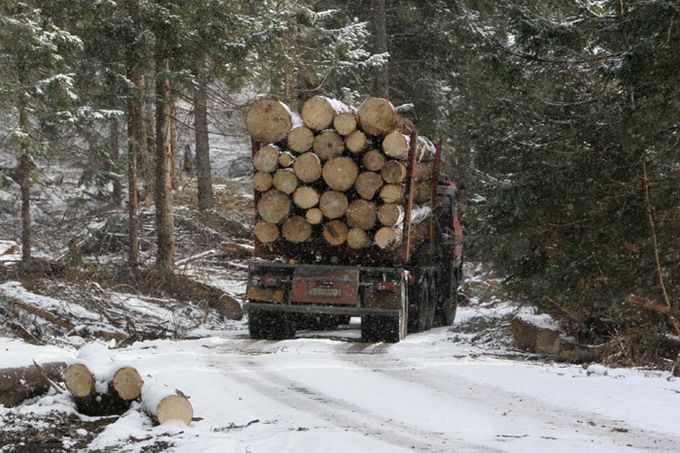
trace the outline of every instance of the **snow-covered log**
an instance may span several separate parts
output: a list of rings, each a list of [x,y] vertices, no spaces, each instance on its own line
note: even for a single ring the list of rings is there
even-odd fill
[[[291,128],[302,122],[290,110],[286,105],[279,101],[271,99],[256,99],[250,106],[246,115],[246,127],[250,135],[257,141],[263,143],[276,143],[286,138]]]
[[[331,126],[336,115],[343,113],[351,113],[352,109],[348,106],[340,101],[335,99],[331,99],[323,96],[314,96],[306,101],[303,105],[301,111],[302,119],[307,127],[313,130],[318,131],[326,129]]]
[[[50,389],[50,384],[49,380],[56,382],[61,381],[63,373],[66,368],[66,363],[62,362],[54,362],[40,365],[40,367],[34,365],[25,367],[9,368],[0,369],[0,405],[6,407],[13,407],[19,405],[25,400],[45,393]]]
[[[145,410],[157,423],[161,424],[172,421],[180,421],[189,426],[193,418],[193,408],[188,398],[182,393],[152,379],[146,378],[142,391],[142,396],[143,406]]]

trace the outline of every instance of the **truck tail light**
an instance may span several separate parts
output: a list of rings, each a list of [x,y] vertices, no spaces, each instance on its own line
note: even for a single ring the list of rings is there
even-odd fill
[[[373,285],[376,291],[382,291],[395,292],[397,288],[397,282],[392,281],[389,281],[385,282],[380,282],[376,283]]]

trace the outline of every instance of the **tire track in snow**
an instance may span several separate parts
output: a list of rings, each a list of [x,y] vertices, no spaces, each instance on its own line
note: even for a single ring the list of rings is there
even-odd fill
[[[418,363],[396,356],[357,353],[349,354],[340,353],[336,357],[348,363],[383,375],[394,380],[411,385],[416,385],[455,400],[463,400],[480,406],[482,411],[501,412],[505,415],[519,415],[533,419],[549,428],[555,428],[555,441],[565,437],[560,433],[572,431],[600,440],[605,440],[620,448],[635,448],[658,451],[677,452],[680,444],[680,438],[667,435],[630,426],[624,422],[604,417],[600,414],[551,404],[534,398],[526,394],[514,393],[501,388],[486,384],[481,384],[459,376],[447,375],[432,368],[426,370],[422,369],[422,362]],[[517,436],[499,434],[498,436],[510,439]],[[541,437],[529,434],[530,437]]]
[[[243,385],[249,386],[254,391],[298,411],[303,411],[340,428],[363,434],[375,440],[406,450],[430,452],[493,452],[498,450],[480,445],[474,445],[461,440],[448,437],[442,433],[421,429],[374,412],[369,408],[356,405],[328,394],[316,391],[252,360],[232,356],[226,361],[213,362],[219,370],[228,363],[231,377],[234,371],[248,379],[238,381]]]

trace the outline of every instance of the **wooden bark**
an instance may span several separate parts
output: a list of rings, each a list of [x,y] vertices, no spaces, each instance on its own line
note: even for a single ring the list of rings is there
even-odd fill
[[[314,134],[309,128],[302,126],[295,128],[289,133],[287,140],[289,150],[299,153],[303,153],[308,151],[312,148],[314,141]]]
[[[398,123],[398,115],[393,105],[387,99],[376,97],[370,97],[359,107],[359,122],[362,129],[365,133],[375,136],[385,136],[394,130]]]
[[[288,217],[283,224],[282,229],[282,234],[285,239],[291,242],[298,243],[306,241],[312,235],[312,228],[309,222],[304,217],[298,216]]]
[[[404,164],[396,160],[392,160],[387,162],[381,170],[381,175],[384,181],[389,184],[398,184],[404,182],[406,178],[407,174],[407,168]]]
[[[278,169],[274,175],[272,183],[275,188],[280,191],[287,194],[292,194],[296,189],[298,185],[298,179],[293,169]]]
[[[276,143],[286,138],[293,124],[291,113],[287,106],[280,102],[272,99],[256,99],[250,106],[246,115],[246,127],[249,133],[256,141],[264,143]]]
[[[257,209],[261,218],[266,222],[277,224],[283,221],[287,217],[291,207],[291,202],[289,197],[284,193],[274,189],[264,193],[257,204]]]
[[[374,203],[364,200],[357,200],[350,203],[345,214],[347,223],[348,226],[352,228],[359,228],[364,230],[368,230],[372,229],[376,222],[377,216],[377,210]]]
[[[383,226],[393,226],[398,225],[402,223],[404,219],[404,210],[402,206],[398,204],[390,203],[379,206],[377,214],[378,218],[380,222]]]
[[[22,261],[26,264],[30,263],[32,250],[32,232],[30,198],[30,172],[34,167],[34,163],[29,154],[29,148],[27,140],[21,140],[20,145],[21,155],[17,171],[17,181],[20,187],[21,207],[21,225]],[[26,100],[26,96],[22,95],[18,97],[17,107],[18,111],[18,124],[20,131],[28,136],[30,133],[29,126],[29,108]],[[24,58],[20,55],[17,62],[17,71],[19,84],[20,88],[26,85],[27,71],[31,70],[26,65]]]
[[[279,237],[279,229],[277,225],[272,223],[267,222],[259,222],[255,225],[254,232],[255,235],[258,240],[263,243],[270,243],[276,241]]]
[[[253,185],[256,191],[260,192],[264,192],[268,190],[272,187],[273,179],[272,175],[269,173],[259,171],[254,174],[253,179]]]
[[[172,152],[173,148],[172,137],[172,127],[174,102],[169,74],[171,70],[167,47],[163,36],[157,36],[156,43],[156,60],[157,70],[156,93],[156,115],[155,194],[154,201],[156,212],[156,269],[163,275],[172,275],[174,270],[175,243],[174,238],[173,199],[172,177],[173,165]]]
[[[307,127],[313,130],[319,131],[329,128],[333,122],[335,115],[346,112],[351,112],[350,108],[338,100],[332,100],[323,96],[314,96],[305,102],[301,110],[301,115],[304,122]]]
[[[392,249],[396,247],[401,243],[402,239],[403,230],[399,227],[388,227],[386,226],[379,229],[375,235],[374,241],[378,247],[385,250]]]
[[[326,191],[320,196],[319,207],[324,216],[330,219],[336,219],[342,217],[345,213],[349,204],[347,197],[344,193],[336,191]]]
[[[322,169],[321,162],[318,156],[310,151],[297,158],[293,166],[295,173],[301,182],[310,183],[317,181],[322,176]]]
[[[253,158],[253,164],[256,170],[258,171],[270,173],[274,172],[278,166],[279,152],[280,152],[279,148],[274,145],[268,145],[259,149],[255,154]]]
[[[340,135],[347,136],[356,130],[357,126],[357,120],[356,116],[354,112],[343,112],[345,113],[336,114],[333,121],[333,127]]]
[[[358,167],[354,161],[347,157],[337,157],[327,161],[323,166],[322,175],[325,182],[331,189],[339,191],[345,191],[351,188],[354,184],[358,176]]]
[[[297,188],[293,195],[293,201],[295,205],[303,209],[309,209],[317,205],[319,201],[319,196],[318,192],[314,188],[307,186],[302,186]]]
[[[346,242],[347,237],[349,229],[345,223],[339,220],[333,220],[323,225],[322,231],[322,235],[325,241],[331,245],[337,246],[342,244]]]
[[[0,369],[0,405],[7,407],[14,407],[20,404],[26,399],[31,398],[47,393],[50,387],[49,379],[55,382],[60,382],[67,364],[60,362],[54,362],[41,365],[42,370],[36,365],[24,367]]]
[[[345,145],[344,141],[340,135],[333,131],[325,131],[315,137],[313,145],[314,152],[323,160],[327,160],[341,155],[345,149]]]
[[[120,157],[119,128],[119,121],[117,117],[111,118],[110,129],[111,159],[113,164],[110,169],[114,172],[118,174],[118,164]],[[123,197],[122,199],[123,189],[121,179],[122,178],[117,177],[113,180],[112,201],[113,205],[117,208],[121,208],[123,203]]]
[[[388,42],[385,0],[372,0],[371,4],[373,20],[374,54],[384,54],[389,53]],[[378,96],[389,97],[389,63],[386,63],[378,69],[375,78],[375,92]]]
[[[165,385],[152,380],[149,380],[143,384],[142,395],[143,406],[145,410],[157,423],[161,424],[172,421],[180,421],[189,426],[193,418],[193,408],[189,400],[184,394]]]
[[[381,199],[386,203],[397,203],[402,201],[404,196],[404,187],[400,184],[385,184],[381,189],[379,194]]]
[[[194,92],[194,139],[196,143],[196,186],[198,193],[198,209],[205,211],[214,207],[212,185],[212,171],[210,165],[210,141],[208,137],[208,78],[206,72],[207,59],[205,52],[199,51],[199,55],[196,59],[196,89]]]
[[[386,155],[392,158],[402,160],[408,157],[410,146],[410,137],[407,136],[398,131],[393,131],[385,137],[382,143],[382,148]]]
[[[360,174],[357,178],[354,185],[356,191],[362,199],[372,200],[382,186],[384,182],[380,174],[368,171]]]
[[[321,224],[321,223],[323,219],[323,214],[320,208],[311,208],[306,211],[305,218],[311,225],[316,225]]]
[[[347,238],[347,243],[350,248],[355,249],[359,249],[367,247],[370,243],[370,238],[367,232],[359,228],[351,228],[348,233]]]
[[[386,159],[383,153],[380,150],[374,149],[365,153],[362,159],[362,163],[365,168],[370,171],[380,171],[383,167],[385,165]]]
[[[279,166],[284,168],[288,168],[292,166],[294,164],[295,160],[295,156],[292,154],[288,152],[281,152],[279,155],[278,162]]]
[[[345,138],[345,145],[350,152],[357,154],[361,152],[366,148],[368,144],[368,140],[366,136],[363,132],[359,130],[355,130]]]

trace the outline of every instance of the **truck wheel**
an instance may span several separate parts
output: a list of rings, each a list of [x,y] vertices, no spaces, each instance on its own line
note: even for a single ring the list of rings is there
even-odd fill
[[[404,339],[406,334],[406,320],[402,311],[399,316],[383,315],[367,315],[362,317],[362,340],[368,342],[384,342],[395,343]]]
[[[449,291],[441,294],[440,303],[438,304],[438,308],[435,314],[435,322],[440,325],[448,327],[452,325],[454,321],[457,307],[457,302],[458,298],[457,293],[458,281],[456,277],[457,275],[457,271],[452,269],[448,285]]]
[[[427,313],[427,307],[429,299],[429,286],[427,283],[427,279],[424,279],[415,286],[415,296],[412,301],[413,303],[409,304],[408,323],[408,333],[414,333],[421,332],[426,330]]]
[[[265,312],[261,311],[256,311],[248,313],[248,322],[249,334],[251,339],[267,339],[269,334],[269,328],[271,324],[270,313]]]
[[[294,321],[290,315],[283,313],[274,313],[263,311],[256,311],[249,313],[249,334],[252,339],[264,339],[279,340],[291,338],[295,337],[295,326]]]
[[[429,280],[429,296],[426,313],[426,329],[428,330],[434,327],[435,319],[435,314],[437,303],[437,291],[436,280],[433,275],[433,278]]]

